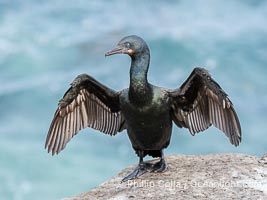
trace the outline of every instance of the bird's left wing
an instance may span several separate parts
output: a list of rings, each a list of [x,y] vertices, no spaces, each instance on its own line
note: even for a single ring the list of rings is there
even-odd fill
[[[122,131],[125,127],[125,119],[120,111],[119,98],[120,93],[112,90],[103,85],[87,74],[81,74],[72,82],[71,86],[67,91],[64,96],[59,102],[59,104],[52,121],[46,139],[45,148],[48,148],[48,152],[52,151],[52,154],[58,153],[63,150],[72,137],[78,133],[82,128],[90,127],[110,135],[114,135],[118,132]]]
[[[169,92],[172,102],[173,119],[177,126],[182,127],[188,128],[191,134],[194,135],[199,132],[204,130],[211,126],[212,124],[219,129],[224,132],[229,139],[232,144],[236,146],[240,143],[241,139],[241,129],[239,120],[231,102],[227,95],[218,84],[211,77],[207,70],[200,68],[195,68],[191,74],[188,78],[182,85],[179,89],[173,90]]]

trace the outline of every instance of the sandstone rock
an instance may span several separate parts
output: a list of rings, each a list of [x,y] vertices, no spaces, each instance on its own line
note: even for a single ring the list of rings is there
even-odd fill
[[[148,173],[132,181],[121,183],[121,179],[133,170],[136,165],[125,169],[116,176],[90,191],[64,200],[93,200],[97,199],[122,200],[131,200],[150,199],[157,200],[188,199],[267,199],[267,154],[261,159],[254,156],[239,154],[213,154],[209,155],[176,155],[166,156],[166,160],[168,164],[168,170],[163,173]]]

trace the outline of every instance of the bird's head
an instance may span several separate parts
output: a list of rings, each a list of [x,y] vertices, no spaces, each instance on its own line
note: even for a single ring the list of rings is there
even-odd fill
[[[116,54],[127,54],[132,57],[139,55],[145,52],[145,51],[149,51],[147,45],[143,39],[137,36],[133,35],[129,36],[127,36],[120,40],[116,48],[106,53],[105,56],[108,56]]]

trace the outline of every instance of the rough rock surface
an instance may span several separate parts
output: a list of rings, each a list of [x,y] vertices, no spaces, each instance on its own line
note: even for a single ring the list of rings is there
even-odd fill
[[[132,200],[151,199],[155,200],[186,199],[267,199],[267,153],[261,158],[253,156],[241,154],[213,154],[209,155],[176,155],[166,156],[166,160],[168,164],[168,170],[163,173],[149,173],[145,174],[139,178],[128,182],[121,183],[121,179],[133,170],[135,166],[130,167],[125,169],[116,176],[92,190],[86,193],[81,194],[71,198],[67,198],[64,200],[91,200],[98,199],[121,200]]]

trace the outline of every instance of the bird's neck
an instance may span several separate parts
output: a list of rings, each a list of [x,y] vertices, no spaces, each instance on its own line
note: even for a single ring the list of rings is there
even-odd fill
[[[129,97],[131,101],[136,103],[139,104],[143,104],[148,103],[149,100],[151,95],[151,88],[147,80],[147,74],[149,66],[150,58],[149,52],[143,54],[137,58],[136,57],[132,57],[132,59],[130,71],[130,84]]]

